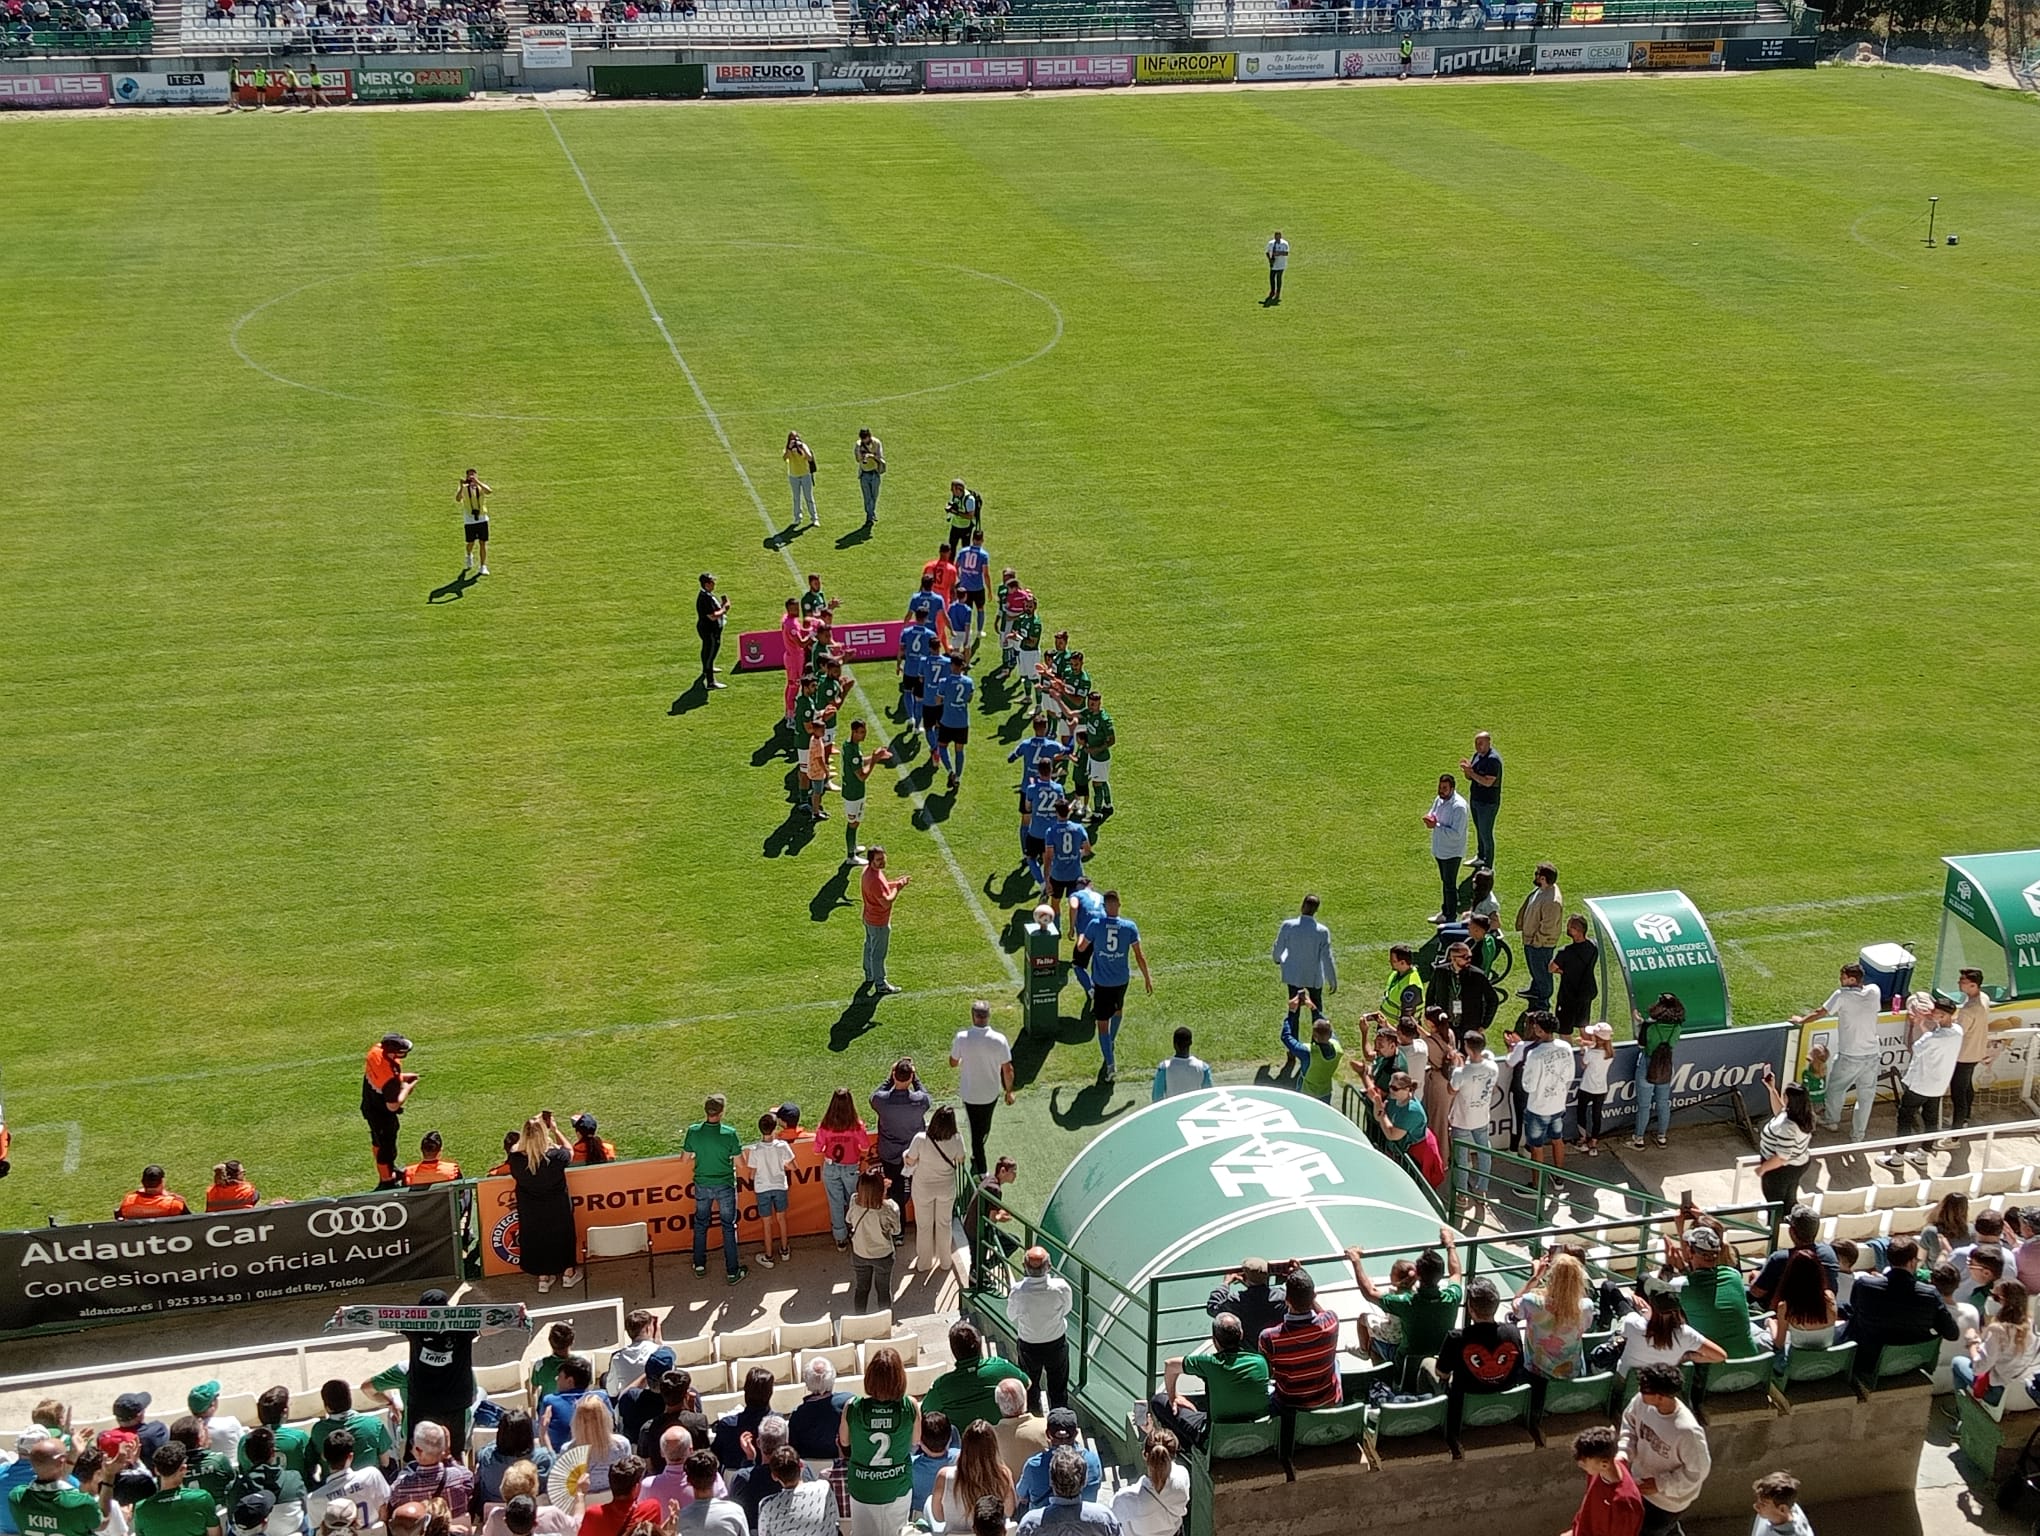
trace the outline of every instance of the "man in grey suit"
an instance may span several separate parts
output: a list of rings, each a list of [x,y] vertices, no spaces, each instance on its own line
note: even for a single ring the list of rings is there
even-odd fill
[[[1331,931],[1315,917],[1321,903],[1315,893],[1304,896],[1299,915],[1281,923],[1270,957],[1279,966],[1286,1000],[1300,991],[1308,994],[1314,1007],[1322,1010],[1325,991],[1336,992],[1338,984]]]

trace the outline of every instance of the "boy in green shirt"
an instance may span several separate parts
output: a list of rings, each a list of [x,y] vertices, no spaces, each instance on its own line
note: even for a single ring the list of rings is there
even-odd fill
[[[549,1353],[536,1359],[532,1364],[527,1383],[527,1395],[533,1412],[542,1399],[556,1391],[560,1367],[573,1355],[576,1335],[573,1325],[563,1321],[552,1325],[548,1332]]]
[[[356,1449],[354,1465],[363,1468],[388,1466],[392,1460],[394,1448],[386,1422],[381,1416],[353,1411],[351,1387],[344,1379],[332,1379],[323,1383],[320,1390],[324,1414],[310,1427],[310,1459],[313,1469],[309,1482],[324,1483],[327,1468],[324,1456],[325,1440],[334,1431],[344,1429],[354,1436]]]
[[[168,1441],[155,1452],[151,1462],[158,1480],[158,1491],[133,1506],[132,1525],[136,1536],[220,1536],[221,1527],[214,1497],[199,1486],[186,1484],[187,1470],[183,1446]]]
[[[693,1267],[697,1277],[706,1275],[707,1237],[710,1224],[720,1213],[727,1280],[732,1286],[745,1278],[749,1270],[739,1262],[734,1165],[743,1148],[741,1135],[721,1120],[727,1104],[723,1094],[709,1095],[704,1106],[704,1120],[690,1125],[683,1139],[682,1150],[693,1156],[696,1205],[693,1227]]]

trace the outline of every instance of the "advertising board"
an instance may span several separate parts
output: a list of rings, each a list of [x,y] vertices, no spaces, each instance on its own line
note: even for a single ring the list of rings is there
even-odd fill
[[[1721,67],[1723,57],[1722,38],[1708,39],[1688,39],[1632,42],[1630,46],[1630,68],[1634,70],[1701,70]]]
[[[352,99],[351,73],[344,70],[305,70],[258,67],[246,70],[235,69],[231,77],[231,96],[235,104],[245,106],[341,105]]]
[[[0,110],[36,110],[108,106],[112,98],[109,75],[101,74],[66,74],[46,74],[0,75]]]
[[[706,89],[709,95],[778,95],[807,94],[815,90],[814,65],[811,61],[744,60],[709,65],[705,76]]]
[[[127,106],[189,105],[226,105],[230,99],[230,76],[225,70],[208,72],[117,74],[112,77],[111,93],[113,104]]]
[[[1028,82],[1028,62],[1023,56],[929,59],[925,66],[925,88],[930,91],[997,91],[1026,89]]]
[[[1332,50],[1287,50],[1276,52],[1243,53],[1238,56],[1237,78],[1244,82],[1334,78],[1338,55]]]
[[[1399,49],[1395,46],[1341,50],[1338,56],[1340,78],[1375,78],[1394,77],[1400,74],[1402,67]],[[1429,46],[1414,47],[1409,63],[1410,76],[1428,76],[1433,73],[1436,49]]]
[[[836,623],[832,628],[832,639],[849,661],[893,659],[899,655],[901,631],[905,628],[903,620],[874,623]],[[776,630],[744,632],[739,635],[737,672],[782,668],[783,664],[782,635]]]
[[[1139,83],[1206,83],[1229,82],[1234,79],[1237,56],[1234,52],[1212,53],[1179,52],[1160,54],[1143,54],[1136,56],[1135,80]]]
[[[571,68],[572,64],[572,34],[564,25],[527,25],[519,29],[519,46],[523,66],[526,70]]]
[[[1034,57],[1029,61],[1029,82],[1034,89],[1113,86],[1132,84],[1134,76],[1134,58],[1130,55],[1058,55]]]
[[[1434,50],[1434,73],[1438,75],[1526,73],[1532,69],[1535,55],[1534,45],[1525,42],[1440,46]]]
[[[918,92],[921,87],[921,74],[909,60],[823,60],[818,67],[817,83],[821,94],[900,94]]]
[[[386,101],[393,102],[466,100],[472,95],[472,72],[465,68],[439,67],[418,69],[360,69],[354,73],[354,94],[357,101]]]
[[[1595,42],[1591,43],[1538,44],[1534,67],[1537,72],[1588,71],[1592,70],[1623,71],[1628,68],[1628,44],[1621,42]]]

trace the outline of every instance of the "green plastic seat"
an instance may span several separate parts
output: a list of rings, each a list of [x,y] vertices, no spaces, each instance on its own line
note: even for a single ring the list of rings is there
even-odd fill
[[[1370,1464],[1379,1468],[1378,1441],[1384,1438],[1407,1438],[1431,1432],[1443,1433],[1446,1416],[1446,1398],[1442,1393],[1409,1401],[1385,1403],[1367,1410],[1363,1450]]]
[[[1811,1383],[1849,1377],[1854,1369],[1856,1350],[1854,1341],[1823,1348],[1799,1348],[1788,1352],[1784,1368],[1774,1382],[1771,1394],[1773,1402],[1786,1412],[1790,1412],[1790,1400],[1784,1389],[1795,1383]]]
[[[1477,1428],[1519,1423],[1528,1428],[1530,1420],[1531,1390],[1529,1384],[1525,1383],[1499,1393],[1468,1394],[1463,1401],[1462,1428]]]
[[[1390,1383],[1394,1368],[1390,1362],[1383,1362],[1341,1371],[1342,1400],[1346,1405],[1365,1404],[1374,1385]]]
[[[1272,1416],[1251,1421],[1232,1423],[1215,1423],[1210,1426],[1209,1455],[1212,1460],[1239,1459],[1273,1451],[1277,1448],[1279,1439],[1279,1424]]]
[[[1296,1415],[1294,1444],[1298,1447],[1321,1447],[1355,1443],[1362,1439],[1366,1432],[1368,1405],[1363,1401],[1330,1408],[1299,1411]]]
[[[1546,1416],[1591,1413],[1607,1416],[1616,1390],[1616,1377],[1614,1372],[1600,1372],[1567,1379],[1554,1378],[1548,1381],[1543,1411]]]
[[[1694,1379],[1694,1396],[1696,1408],[1715,1399],[1742,1393],[1769,1393],[1775,1372],[1776,1360],[1773,1352],[1766,1351],[1698,1367]]]
[[[1888,1380],[1924,1373],[1930,1377],[1939,1365],[1941,1342],[1938,1338],[1913,1344],[1885,1346],[1878,1358],[1874,1380],[1867,1384],[1872,1387]]]

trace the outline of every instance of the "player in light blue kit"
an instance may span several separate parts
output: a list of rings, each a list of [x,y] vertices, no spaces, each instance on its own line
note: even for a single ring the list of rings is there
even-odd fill
[[[1047,841],[1050,856],[1048,881],[1045,888],[1045,897],[1052,904],[1060,895],[1073,889],[1084,876],[1083,862],[1091,847],[1087,826],[1081,821],[1071,819],[1068,799],[1060,798],[1056,806],[1056,820],[1050,831]]]
[[[1056,807],[1063,797],[1062,789],[1040,769],[1030,765],[1022,789],[1022,844],[1024,865],[1036,883],[1046,884],[1045,856],[1047,841],[1057,822]]]
[[[975,692],[975,682],[967,675],[965,657],[958,655],[950,657],[950,674],[942,680],[939,760],[948,771],[948,789],[952,794],[959,788],[965,765],[965,749],[969,738],[970,704]]]
[[[1103,897],[1104,917],[1092,925],[1091,971],[1094,987],[1092,998],[1103,1060],[1100,1077],[1107,1082],[1116,1080],[1115,1048],[1130,978],[1129,959],[1139,965],[1147,993],[1153,994],[1152,977],[1136,925],[1121,916],[1118,891],[1109,889]]]
[[[927,681],[930,662],[935,654],[936,638],[934,630],[916,617],[905,624],[900,637],[900,667],[901,719],[910,726],[918,725],[922,719],[923,691]]]
[[[1068,930],[1073,939],[1072,969],[1086,997],[1093,996],[1094,986],[1090,968],[1093,950],[1093,929],[1104,917],[1103,899],[1086,876],[1081,876],[1068,894],[1069,915]]]
[[[977,628],[981,634],[985,626],[988,580],[991,567],[991,554],[984,548],[982,528],[973,530],[969,542],[956,550],[954,557],[958,572],[955,594],[974,611]]]

